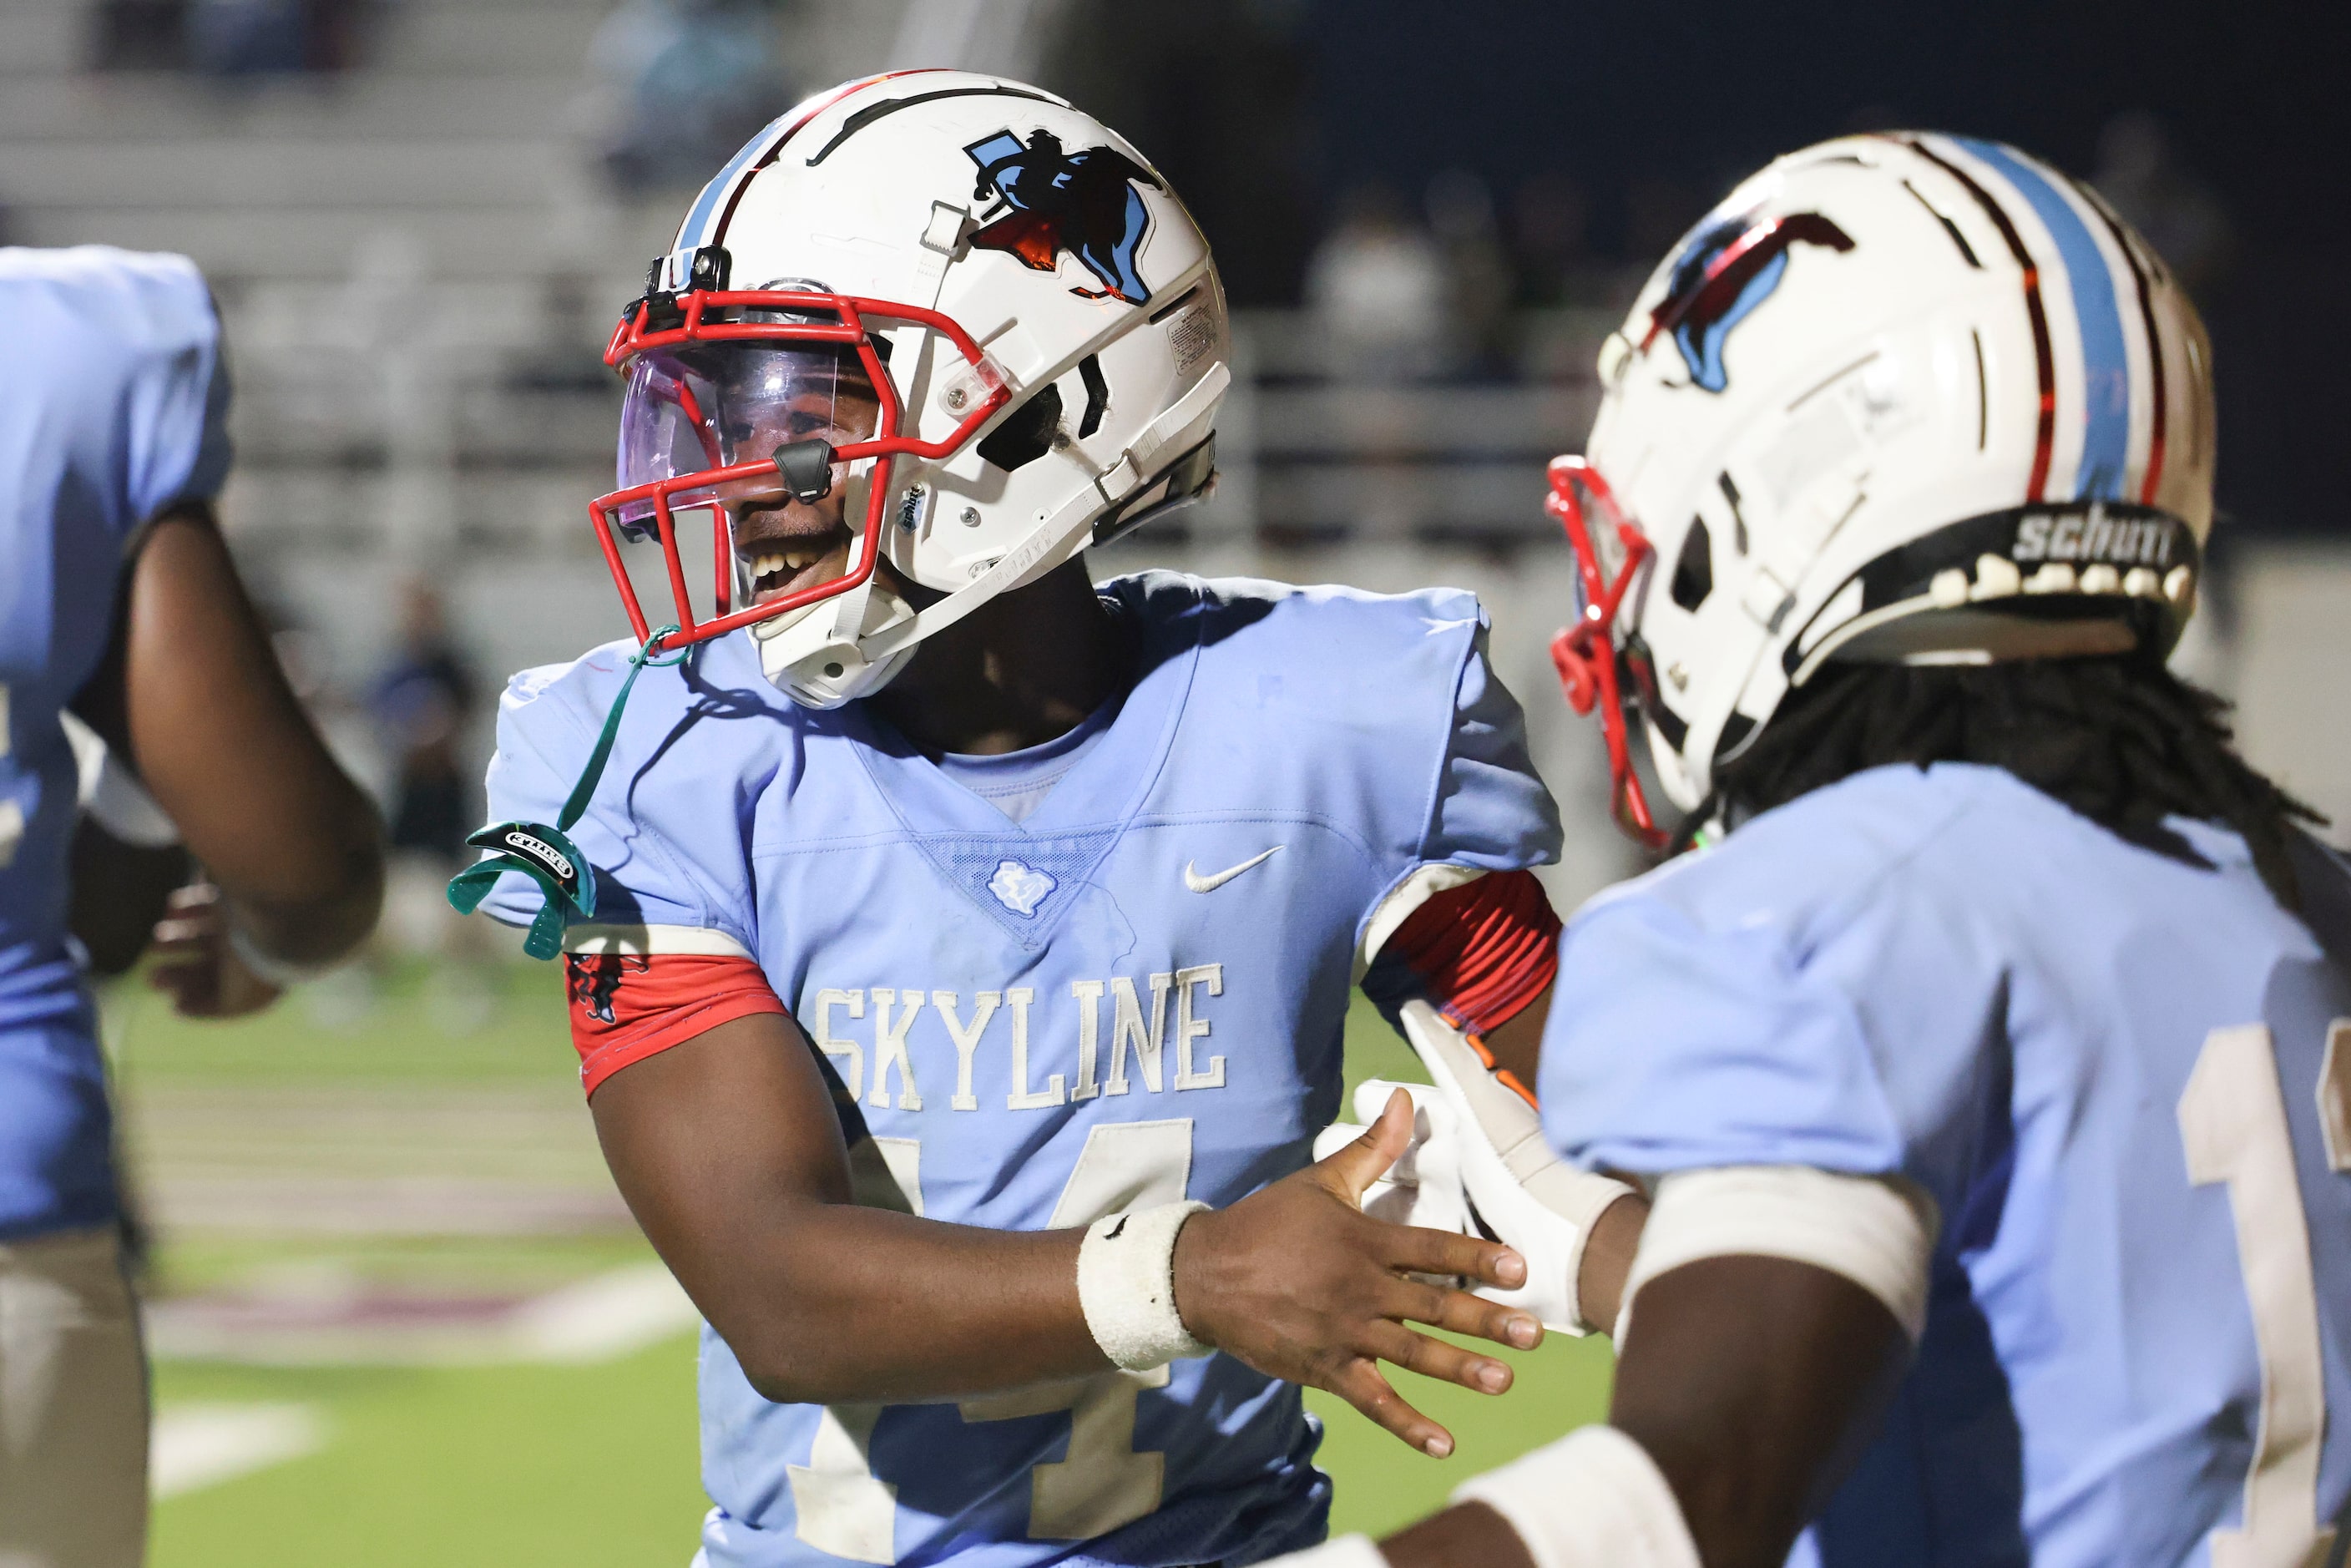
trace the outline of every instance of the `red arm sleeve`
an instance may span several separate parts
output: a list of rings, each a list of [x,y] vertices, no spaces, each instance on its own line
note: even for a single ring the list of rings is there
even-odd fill
[[[567,954],[567,999],[573,1040],[580,1056],[583,1090],[590,1094],[611,1073],[735,1019],[764,1013],[787,1014],[757,962],[747,956],[694,954]]]
[[[1403,922],[1383,948],[1380,957],[1402,962],[1417,978],[1423,994],[1457,1027],[1472,1035],[1482,1034],[1512,1018],[1551,984],[1557,969],[1557,941],[1562,925],[1536,877],[1526,871],[1486,874],[1468,883],[1432,894]]]
[[[1488,873],[1464,885],[1432,894],[1413,911],[1384,943],[1363,983],[1364,991],[1395,1022],[1396,1009],[1408,999],[1426,998],[1484,1055],[1481,1036],[1514,1017],[1552,985],[1557,971],[1557,943],[1562,925],[1538,880],[1527,871]],[[1534,1096],[1509,1072],[1500,1077],[1531,1103]]]

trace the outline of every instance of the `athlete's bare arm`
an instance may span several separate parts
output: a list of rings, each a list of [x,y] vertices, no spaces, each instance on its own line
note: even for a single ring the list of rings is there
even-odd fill
[[[160,983],[174,992],[183,1011],[220,1014],[246,1010],[274,995],[223,950],[223,923],[235,923],[265,956],[291,965],[325,963],[350,951],[372,928],[383,885],[381,829],[372,805],[332,759],[288,686],[207,507],[188,504],[165,514],[151,527],[131,568],[120,636],[120,681],[91,695],[83,716],[131,762],[218,893],[183,893],[159,930]]]
[[[1666,1476],[1707,1568],[1769,1568],[1784,1561],[1800,1531],[1859,1456],[1907,1364],[1907,1341],[1887,1307],[1851,1280],[1810,1265],[1759,1256],[1704,1259],[1658,1276],[1641,1289],[1638,1312],[1640,1333],[1620,1353],[1609,1421],[1641,1444]],[[1533,1568],[1523,1543],[1502,1518],[1480,1503],[1447,1511],[1381,1543],[1394,1568],[1481,1567]]]
[[[848,1162],[827,1084],[799,1027],[779,1013],[737,1019],[617,1071],[590,1099],[601,1144],[619,1186],[649,1238],[763,1396],[779,1402],[906,1401],[958,1396],[1108,1370],[1081,1312],[1076,1281],[1080,1231],[1012,1232],[942,1223],[852,1204]],[[1524,1267],[1508,1249],[1470,1239],[1387,1226],[1363,1216],[1353,1197],[1403,1149],[1409,1116],[1395,1114],[1360,1143],[1222,1211],[1198,1214],[1182,1230],[1176,1251],[1176,1304],[1190,1332],[1268,1374],[1333,1390],[1416,1448],[1449,1453],[1450,1434],[1401,1400],[1379,1373],[1374,1357],[1490,1393],[1509,1386],[1508,1366],[1404,1328],[1406,1319],[1519,1346],[1535,1343],[1541,1330],[1527,1314],[1405,1280],[1404,1271],[1460,1274],[1510,1286]]]

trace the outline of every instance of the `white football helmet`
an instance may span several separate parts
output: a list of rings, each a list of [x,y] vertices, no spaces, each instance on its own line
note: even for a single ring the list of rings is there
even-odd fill
[[[1577,551],[1583,614],[1552,645],[1564,687],[1579,713],[1599,706],[1611,747],[1617,820],[1641,839],[1662,842],[1632,769],[1619,681],[1633,683],[1666,791],[1686,810],[1703,801],[1716,768],[1753,741],[1787,694],[1831,659],[1960,664],[2169,647],[2190,612],[2211,516],[2215,426],[2208,342],[2195,309],[2147,245],[2088,189],[2008,146],[1956,136],[1904,133],[1841,138],[1780,159],[1739,186],[1660,265],[1599,360],[1604,398],[1584,456],[1554,461],[1550,502]]]
[[[1164,180],[1117,134],[1050,93],[992,77],[945,70],[894,73],[854,82],[809,99],[761,131],[704,190],[611,339],[605,360],[626,378],[616,487],[590,513],[637,635],[652,634],[619,548],[623,539],[657,538],[677,612],[665,649],[747,629],[769,678],[805,706],[830,707],[880,688],[928,634],[1153,515],[1206,494],[1214,477],[1213,425],[1230,372],[1228,312],[1204,236]],[[697,616],[677,540],[680,517],[697,512],[716,528],[715,580]],[[874,573],[877,561],[939,597],[917,610]]]

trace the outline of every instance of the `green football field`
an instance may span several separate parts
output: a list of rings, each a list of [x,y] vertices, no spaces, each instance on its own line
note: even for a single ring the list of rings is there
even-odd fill
[[[416,969],[392,975],[369,1004],[347,995],[293,999],[266,1019],[228,1026],[189,1025],[127,989],[110,999],[130,1155],[157,1239],[152,1274],[160,1314],[157,1406],[165,1428],[292,1423],[287,1440],[228,1460],[216,1479],[184,1466],[156,1510],[155,1568],[217,1568],[298,1560],[350,1565],[683,1564],[706,1501],[696,1480],[693,1335],[676,1331],[622,1353],[562,1360],[379,1355],[364,1332],[297,1364],[266,1364],[281,1342],[252,1329],[216,1346],[170,1331],[173,1312],[305,1300],[320,1292],[398,1306],[392,1329],[451,1303],[517,1298],[644,1264],[651,1255],[612,1205],[578,1099],[554,970],[535,966],[496,975],[487,998],[438,996]],[[1328,1396],[1308,1395],[1328,1426],[1322,1462],[1336,1479],[1335,1525],[1377,1531],[1426,1511],[1460,1479],[1603,1412],[1610,1366],[1604,1342],[1558,1340],[1520,1356],[1518,1387],[1498,1400],[1397,1375],[1405,1394],[1456,1431],[1458,1453],[1442,1463],[1411,1452]],[[1418,1077],[1408,1052],[1367,1007],[1350,1020],[1349,1076]]]

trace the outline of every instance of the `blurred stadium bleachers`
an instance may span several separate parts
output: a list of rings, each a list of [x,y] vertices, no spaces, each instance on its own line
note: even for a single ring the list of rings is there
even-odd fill
[[[240,463],[223,509],[241,551],[316,656],[327,689],[358,690],[392,644],[397,582],[424,573],[442,585],[456,629],[489,674],[567,656],[623,629],[585,523],[585,502],[607,484],[618,386],[595,360],[612,315],[665,239],[685,193],[622,193],[601,175],[594,147],[613,110],[594,87],[590,51],[610,0],[382,0],[367,10],[362,57],[340,73],[209,79],[186,71],[93,70],[100,11],[77,0],[0,0],[0,211],[17,243],[101,242],[187,251],[212,277],[231,331]],[[1565,557],[1540,510],[1541,461],[1577,442],[1593,410],[1593,354],[1622,298],[1601,298],[1512,317],[1504,356],[1470,375],[1364,374],[1335,349],[1331,321],[1301,308],[1242,311],[1236,320],[1239,380],[1220,434],[1225,482],[1211,506],[1105,555],[1105,570],[1146,562],[1393,586],[1450,580],[1488,595],[1504,671],[1529,706],[1540,758],[1573,821],[1586,821],[1600,779],[1595,738],[1555,702],[1540,645],[1571,603]],[[2252,752],[2321,805],[2351,818],[2351,731],[2304,716],[2351,671],[2337,628],[2351,607],[2351,567],[2326,547],[2299,546],[2290,565],[2255,547],[2233,551],[2194,656],[2204,674],[2241,696]],[[936,50],[984,67],[1040,59],[1060,7],[1047,0],[804,0],[771,11],[800,88]],[[1632,863],[1598,831],[1578,835],[1556,892],[1584,893]]]

